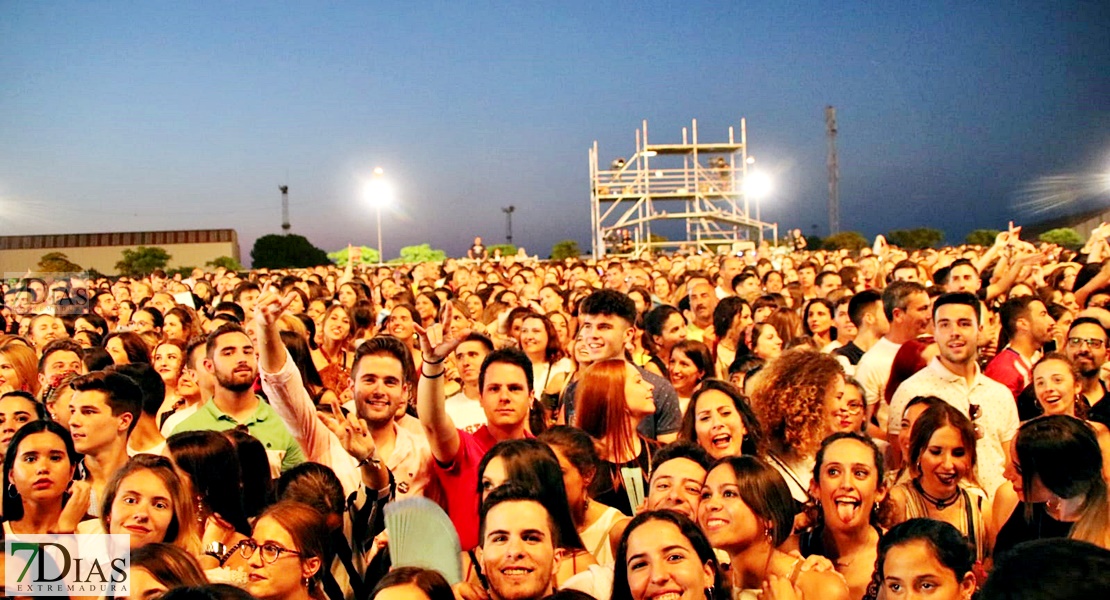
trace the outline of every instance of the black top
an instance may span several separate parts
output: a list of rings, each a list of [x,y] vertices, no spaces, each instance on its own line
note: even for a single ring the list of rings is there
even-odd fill
[[[634,511],[636,507],[632,506],[620,472],[622,467],[639,467],[642,477],[644,498],[647,498],[653,458],[656,448],[649,440],[640,438],[642,450],[635,460],[620,465],[602,460],[599,464],[596,475],[590,485],[590,497],[594,500],[605,505],[615,508],[628,516],[634,516]]]
[[[1044,504],[1034,504],[1030,521],[1025,520],[1025,503],[1019,503],[999,532],[992,552],[996,557],[1011,549],[1016,545],[1023,542],[1047,538],[1063,538],[1069,536],[1072,524],[1056,520],[1048,515]]]
[[[1088,413],[1087,420],[1101,423],[1106,426],[1110,427],[1110,393],[1104,392],[1102,399],[1093,406]]]
[[[846,357],[851,365],[857,365],[864,354],[864,351],[855,345],[854,341],[833,350],[832,354]]]

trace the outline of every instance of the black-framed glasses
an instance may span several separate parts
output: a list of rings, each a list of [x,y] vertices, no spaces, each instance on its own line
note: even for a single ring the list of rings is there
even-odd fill
[[[1084,344],[1088,345],[1091,349],[1096,350],[1102,349],[1106,345],[1106,340],[1094,338],[1069,337],[1067,340],[1068,345],[1074,348],[1078,348]]]
[[[245,559],[249,559],[253,557],[256,551],[261,551],[262,560],[266,563],[274,563],[285,554],[292,556],[301,556],[301,553],[294,550],[288,549],[273,543],[268,543],[260,545],[252,539],[247,538],[238,542],[238,549],[241,556]]]

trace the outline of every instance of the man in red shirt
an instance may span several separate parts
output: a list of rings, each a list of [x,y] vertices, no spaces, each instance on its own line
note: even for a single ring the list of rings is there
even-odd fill
[[[1034,296],[1022,296],[1007,300],[999,309],[1002,323],[1003,341],[1008,340],[1008,344],[992,359],[985,369],[984,374],[1006,386],[1013,394],[1016,399],[1023,389],[1030,384],[1033,363],[1043,344],[1052,339],[1052,329],[1055,323],[1054,319],[1049,315],[1043,302]]]
[[[488,422],[472,434],[457,428],[445,408],[445,395],[443,383],[444,361],[456,348],[468,332],[464,331],[443,340],[444,324],[438,323],[425,330],[417,325],[422,345],[423,361],[417,395],[417,410],[435,459],[434,474],[447,494],[447,511],[458,532],[462,548],[471,549],[478,544],[479,475],[478,466],[485,453],[499,441],[531,437],[527,429],[527,420],[531,403],[533,380],[532,364],[525,353],[513,347],[491,352],[482,363],[479,378],[480,400]],[[443,314],[443,323],[450,323],[452,309],[449,303]]]

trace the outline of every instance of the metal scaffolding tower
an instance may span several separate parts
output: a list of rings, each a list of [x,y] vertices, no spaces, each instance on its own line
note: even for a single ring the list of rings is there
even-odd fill
[[[744,192],[749,162],[747,150],[745,119],[740,120],[740,142],[735,141],[734,127],[729,127],[727,143],[706,143],[699,141],[697,121],[693,119],[691,127],[682,129],[682,142],[678,144],[649,144],[647,120],[637,132],[635,152],[630,159],[617,158],[606,169],[602,168],[596,140],[589,152],[591,199],[592,252],[595,258],[616,254],[636,254],[648,249],[676,249],[687,244],[713,253],[720,246],[745,241],[751,243],[763,241],[766,233],[777,240],[777,224],[764,222],[759,219],[759,200]],[[666,221],[685,221],[685,240],[655,241],[652,237],[652,223]]]

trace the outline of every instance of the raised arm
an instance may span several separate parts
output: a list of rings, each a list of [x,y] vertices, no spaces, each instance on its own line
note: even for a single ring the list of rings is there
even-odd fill
[[[420,340],[423,359],[417,391],[417,410],[419,419],[427,436],[434,458],[441,463],[451,463],[459,451],[460,437],[453,421],[446,411],[444,385],[445,366],[444,361],[456,348],[469,331],[464,331],[455,336],[444,337],[444,332],[451,321],[453,306],[447,303],[441,316],[441,321],[426,329],[418,324],[414,326]]]
[[[282,342],[276,321],[295,296],[292,292],[283,298],[274,293],[266,293],[259,298],[254,321],[258,339],[260,376],[263,388],[271,405],[306,455],[307,460],[321,463],[338,470],[329,458],[330,450],[330,441],[327,429],[320,424],[316,417],[316,408],[305,386],[298,369],[293,365]]]

